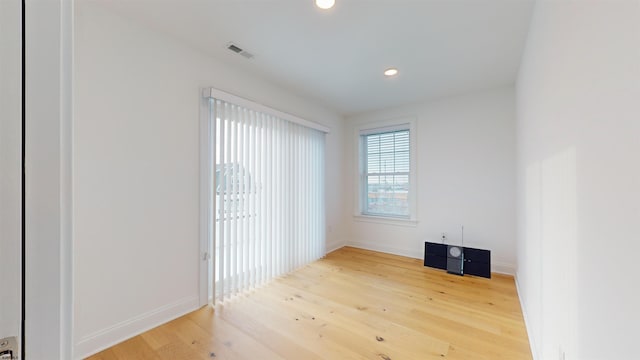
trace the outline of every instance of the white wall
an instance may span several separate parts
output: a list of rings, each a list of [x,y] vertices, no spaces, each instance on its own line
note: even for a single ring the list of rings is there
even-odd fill
[[[515,270],[515,96],[512,86],[500,89],[363,114],[348,118],[348,126],[345,133],[345,146],[347,162],[345,172],[348,194],[346,215],[348,220],[347,237],[350,245],[420,258],[424,256],[424,241],[440,242],[440,234],[446,231],[449,243],[461,243],[460,225],[465,225],[465,245],[492,250],[492,260],[495,271],[511,273]],[[416,118],[417,134],[417,226],[403,226],[363,222],[352,216],[357,212],[357,203],[355,199],[357,179],[356,130],[359,124],[389,120],[410,117]]]
[[[199,120],[200,88],[212,86],[331,127],[331,132],[327,137],[327,183],[337,183],[341,164],[342,124],[338,115],[284,90],[204,56],[160,34],[142,27],[95,4],[80,2],[76,3],[74,151],[74,223],[75,329],[76,357],[83,356],[198,307],[199,237]],[[340,242],[341,190],[327,193],[328,248]]]
[[[563,351],[566,359],[637,359],[638,324],[640,320],[636,254],[640,251],[637,226],[640,222],[640,66],[640,2],[632,0],[608,1],[539,1],[536,7],[517,85],[518,193],[518,283],[532,345],[537,359],[558,359]]]
[[[21,310],[21,123],[21,4],[19,0],[1,0],[0,5],[0,254],[3,258],[0,262],[0,283],[2,287],[0,291],[0,338],[20,335]]]

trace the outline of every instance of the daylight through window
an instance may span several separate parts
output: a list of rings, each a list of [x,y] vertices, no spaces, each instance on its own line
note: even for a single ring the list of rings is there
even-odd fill
[[[361,132],[362,160],[363,171],[362,176],[362,214],[367,215],[404,218],[410,218],[409,198],[410,194],[410,132],[407,126],[406,128],[402,128],[377,132]]]

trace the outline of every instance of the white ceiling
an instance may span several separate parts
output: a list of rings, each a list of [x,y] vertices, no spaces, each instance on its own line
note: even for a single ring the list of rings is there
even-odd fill
[[[336,0],[336,6],[328,11],[317,9],[310,0],[111,0],[104,3],[127,16],[171,35],[226,63],[232,64],[347,115],[514,83],[518,69],[532,11],[533,0]],[[225,46],[230,40],[256,56],[250,60],[231,52]],[[397,67],[401,72],[396,78],[385,78],[381,72],[391,66]]]

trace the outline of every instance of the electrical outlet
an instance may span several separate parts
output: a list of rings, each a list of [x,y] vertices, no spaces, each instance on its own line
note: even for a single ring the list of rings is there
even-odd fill
[[[8,338],[0,339],[0,359],[14,360],[18,360],[18,354],[17,337],[10,337]]]

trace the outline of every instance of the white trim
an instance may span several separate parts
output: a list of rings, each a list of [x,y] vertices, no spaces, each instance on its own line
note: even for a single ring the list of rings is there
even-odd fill
[[[73,358],[74,345],[73,347],[74,331],[73,327],[75,298],[73,283],[73,259],[74,255],[73,248],[73,117],[74,49],[74,0],[60,0],[60,7],[60,183],[59,187],[60,211],[60,345],[60,355],[64,360]]]
[[[403,124],[396,124],[388,126],[375,127],[373,128],[369,127],[360,130],[360,136],[365,135],[363,136],[381,133],[393,132],[400,131],[411,130],[411,126],[410,122]]]
[[[410,219],[389,217],[359,214],[353,216],[355,221],[361,222],[376,223],[380,224],[400,226],[409,227],[416,227],[419,221]]]
[[[514,264],[492,261],[491,264],[491,271],[492,273],[496,273],[514,276],[515,278],[515,268]]]
[[[90,334],[84,337],[76,344],[75,351],[75,359],[83,359],[130,338],[198,309],[199,298],[194,296],[184,298],[134,317]]]
[[[423,250],[417,252],[413,250],[397,248],[379,245],[370,243],[355,241],[349,241],[346,246],[375,251],[385,253],[402,256],[418,259],[423,259]]]
[[[22,245],[21,240],[21,189],[22,129],[21,114],[22,86],[21,77],[22,73],[21,52],[22,41],[21,18],[22,10],[20,1],[0,1],[0,52],[2,57],[0,61],[0,118],[0,252],[4,258],[0,264],[0,276],[2,280],[2,287],[0,295],[0,338],[16,336],[15,350],[18,355],[21,351],[20,336],[22,330],[21,325],[21,264]]]
[[[410,217],[404,221],[414,222],[418,222],[417,205],[417,185],[418,181],[417,174],[417,126],[416,117],[405,117],[388,120],[356,124],[354,134],[354,152],[356,168],[351,171],[356,171],[354,178],[354,189],[358,190],[354,192],[355,210],[354,217],[367,218],[372,222],[385,223],[389,222],[397,225],[399,218],[379,216],[374,216],[363,214],[362,195],[363,197],[362,177],[364,166],[362,159],[361,151],[363,151],[361,138],[363,134],[369,134],[377,132],[379,130],[396,129],[409,130],[410,142],[410,169],[409,180],[410,184],[409,195],[409,207]],[[378,221],[374,220],[381,219]]]
[[[345,246],[347,246],[343,243],[339,243],[337,244],[327,244],[325,252],[325,255],[335,251],[344,247]]]
[[[419,259],[424,259],[424,255],[423,250],[417,251],[409,249],[398,248],[364,242],[354,241],[350,241],[344,246],[349,246],[357,248],[375,251],[397,255]],[[499,263],[492,262],[491,271],[493,273],[508,275],[515,277],[515,267],[511,264],[497,262]]]
[[[24,299],[26,315],[24,328],[25,336],[24,350],[29,358],[71,358],[73,354],[73,314],[74,310],[73,281],[73,224],[72,181],[73,151],[72,147],[73,115],[73,0],[39,2],[25,1],[25,31],[27,56],[24,60],[27,74],[25,87],[26,121],[25,180],[27,184],[25,204],[26,239],[25,288],[26,295]]]
[[[330,133],[330,128],[324,125],[313,122],[296,116],[273,108],[245,98],[211,87],[203,89],[202,96],[207,99],[212,98],[218,99],[256,111],[272,115],[285,120],[327,133]]]
[[[213,232],[212,226],[215,226],[210,220],[214,213],[210,208],[210,202],[213,186],[210,182],[213,180],[211,174],[212,168],[210,164],[212,160],[212,153],[210,150],[214,140],[209,136],[211,132],[210,121],[210,107],[208,98],[201,98],[200,103],[200,118],[199,122],[200,126],[200,169],[199,202],[200,211],[199,230],[200,228],[198,261],[199,265],[199,305],[202,306],[209,302],[209,278],[208,280],[209,261],[205,259],[205,254],[209,254],[210,259],[214,255],[209,253],[210,236]]]
[[[525,303],[523,299],[519,284],[517,271],[516,273],[515,271],[514,280],[520,305],[527,332],[528,337],[533,360],[537,360],[541,358],[537,354],[533,333],[533,329],[531,327],[531,323],[527,314]]]

